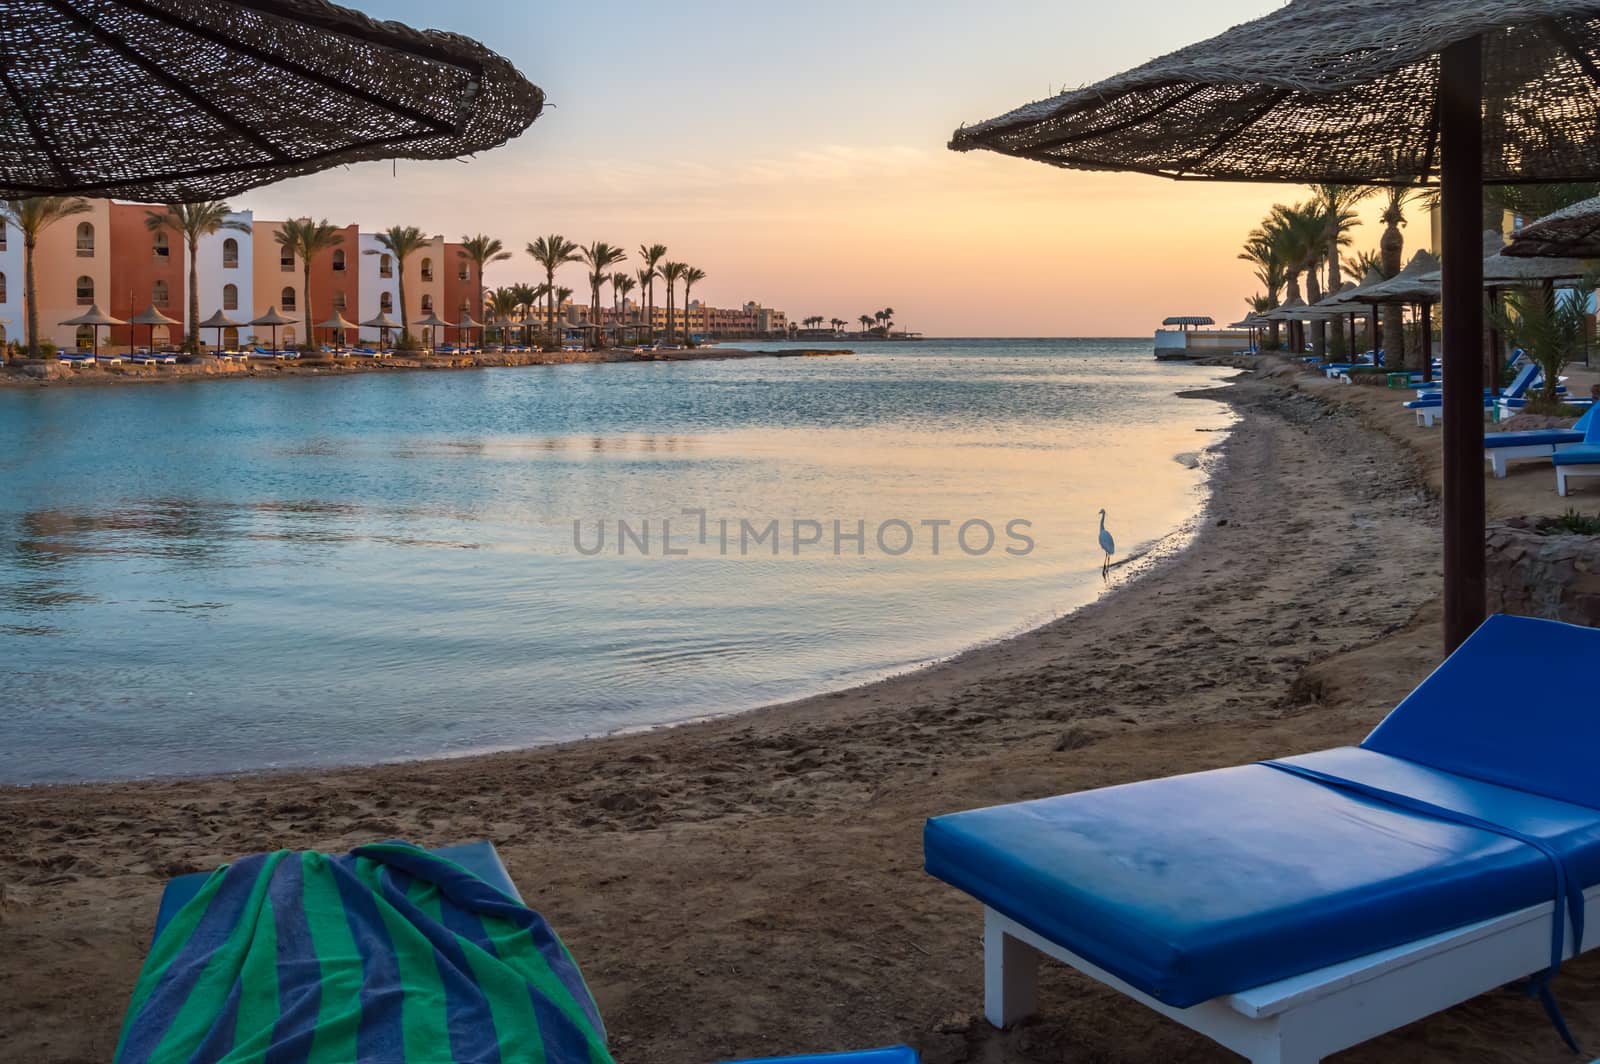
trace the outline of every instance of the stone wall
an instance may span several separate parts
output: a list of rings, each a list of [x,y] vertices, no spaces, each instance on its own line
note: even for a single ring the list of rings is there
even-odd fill
[[[1550,527],[1549,521],[1514,519],[1502,524],[1491,525],[1488,531],[1488,594],[1490,612],[1539,617],[1600,628],[1600,537],[1568,534],[1547,534],[1540,529]]]

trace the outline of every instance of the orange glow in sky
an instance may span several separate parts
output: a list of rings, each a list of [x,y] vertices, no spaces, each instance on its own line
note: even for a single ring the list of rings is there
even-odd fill
[[[355,0],[368,14],[475,36],[508,56],[548,93],[552,106],[521,140],[467,162],[370,164],[257,190],[234,200],[268,218],[311,213],[370,227],[410,223],[452,239],[478,230],[500,237],[518,256],[488,272],[491,285],[536,278],[522,247],[540,233],[558,232],[578,241],[659,242],[709,275],[695,296],[720,306],[755,300],[803,317],[845,318],[893,306],[898,326],[940,336],[1130,336],[1147,334],[1168,314],[1210,314],[1223,323],[1242,316],[1255,285],[1237,247],[1274,202],[1305,198],[1299,187],[1172,182],[1144,176],[1070,172],[986,153],[954,154],[944,147],[954,127],[1108,75],[1272,10],[1270,1],[1234,0],[1196,6],[1176,0],[1130,0],[1112,7],[1041,0],[815,0],[805,5],[689,0],[679,4],[530,5],[510,0],[441,5],[412,0]],[[1375,246],[1380,229],[1370,221],[1355,233],[1358,248]],[[1419,219],[1407,236],[1425,241],[1428,226]],[[586,291],[576,266],[562,283]]]

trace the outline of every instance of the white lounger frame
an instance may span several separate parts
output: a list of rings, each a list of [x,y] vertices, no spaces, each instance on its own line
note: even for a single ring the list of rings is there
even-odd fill
[[[1569,481],[1593,477],[1600,477],[1600,465],[1578,466],[1556,466],[1558,496],[1563,497],[1569,496]]]
[[[1004,1029],[1036,1012],[1038,964],[1041,954],[1054,958],[1247,1058],[1253,1064],[1313,1064],[1332,1054],[1548,968],[1554,908],[1544,904],[1185,1009],[1167,1006],[994,910],[985,908],[985,1012],[990,1023]],[[1599,885],[1585,892],[1586,924],[1591,930],[1600,926],[1600,889]],[[1530,1037],[1547,1034],[1543,1012],[1530,1003]],[[1585,952],[1600,944],[1600,932],[1586,935]],[[1567,929],[1567,956],[1572,956],[1571,925]]]
[[[1509,463],[1514,460],[1535,459],[1547,459],[1575,444],[1531,444],[1515,447],[1485,448],[1485,460],[1491,463],[1494,477],[1502,479],[1508,477]]]

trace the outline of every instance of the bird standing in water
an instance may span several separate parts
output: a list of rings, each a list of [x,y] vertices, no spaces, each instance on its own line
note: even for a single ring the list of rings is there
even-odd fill
[[[1107,513],[1103,508],[1100,512],[1099,544],[1105,556],[1102,571],[1103,579],[1108,578],[1110,566],[1116,549],[1114,539],[1110,532],[1106,529],[1105,524]]]

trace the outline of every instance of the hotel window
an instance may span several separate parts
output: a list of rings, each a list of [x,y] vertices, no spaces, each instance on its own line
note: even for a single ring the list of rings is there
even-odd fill
[[[4,273],[0,271],[0,303],[7,302],[7,288],[6,277]]]
[[[294,272],[295,266],[295,255],[292,249],[288,248],[282,248],[280,252],[280,267],[283,272]]]
[[[424,257],[421,262],[421,279],[425,282],[430,282],[434,279],[432,259]]]
[[[91,326],[79,326],[75,333],[75,346],[82,349],[90,349],[95,345],[96,332]]]
[[[95,253],[95,231],[93,225],[87,222],[83,222],[78,225],[76,232],[76,248],[78,257],[92,257]]]
[[[464,299],[458,307],[458,319],[463,321],[471,317],[472,309],[469,301]],[[3,299],[3,295],[0,295],[0,299]]]
[[[388,292],[383,292],[380,296],[380,313],[387,314],[392,313],[393,309],[393,301],[392,294]]]
[[[333,307],[336,312],[343,313],[347,308],[347,301],[345,293],[341,291],[335,291],[333,298]]]
[[[337,272],[344,272],[346,268],[346,257],[345,252],[341,249],[334,249],[332,256],[332,269]]]
[[[170,257],[170,242],[168,236],[165,232],[157,232],[153,238],[153,252],[155,257],[160,258],[166,258]]]
[[[463,282],[470,281],[470,268],[466,260],[462,260],[458,267],[458,279]]]
[[[386,254],[381,254],[379,261],[379,275],[383,278],[392,278],[393,274],[392,260],[390,255]]]
[[[228,327],[223,330],[223,343],[225,348],[229,350],[234,350],[238,348],[239,344],[239,330],[235,327]]]
[[[237,240],[233,238],[226,238],[223,243],[222,257],[223,267],[231,269],[238,268],[239,262],[239,246]]]
[[[80,276],[76,283],[76,299],[77,305],[84,306],[92,305],[95,300],[95,287],[94,280],[87,276]]]
[[[6,251],[7,246],[7,236],[8,224],[2,219],[0,219],[0,252]]]
[[[296,331],[294,327],[290,326],[284,328],[282,335],[285,347],[293,347],[296,343]]]
[[[433,299],[431,295],[424,294],[421,299],[421,310],[424,316],[432,314],[434,309]]]
[[[293,311],[297,309],[297,299],[295,290],[291,287],[286,287],[282,289],[280,296],[280,305],[284,311]]]
[[[224,310],[238,310],[238,289],[236,285],[228,284],[223,287],[222,304]]]
[[[169,284],[164,280],[158,280],[153,283],[152,290],[152,302],[157,307],[168,307],[170,299]]]

